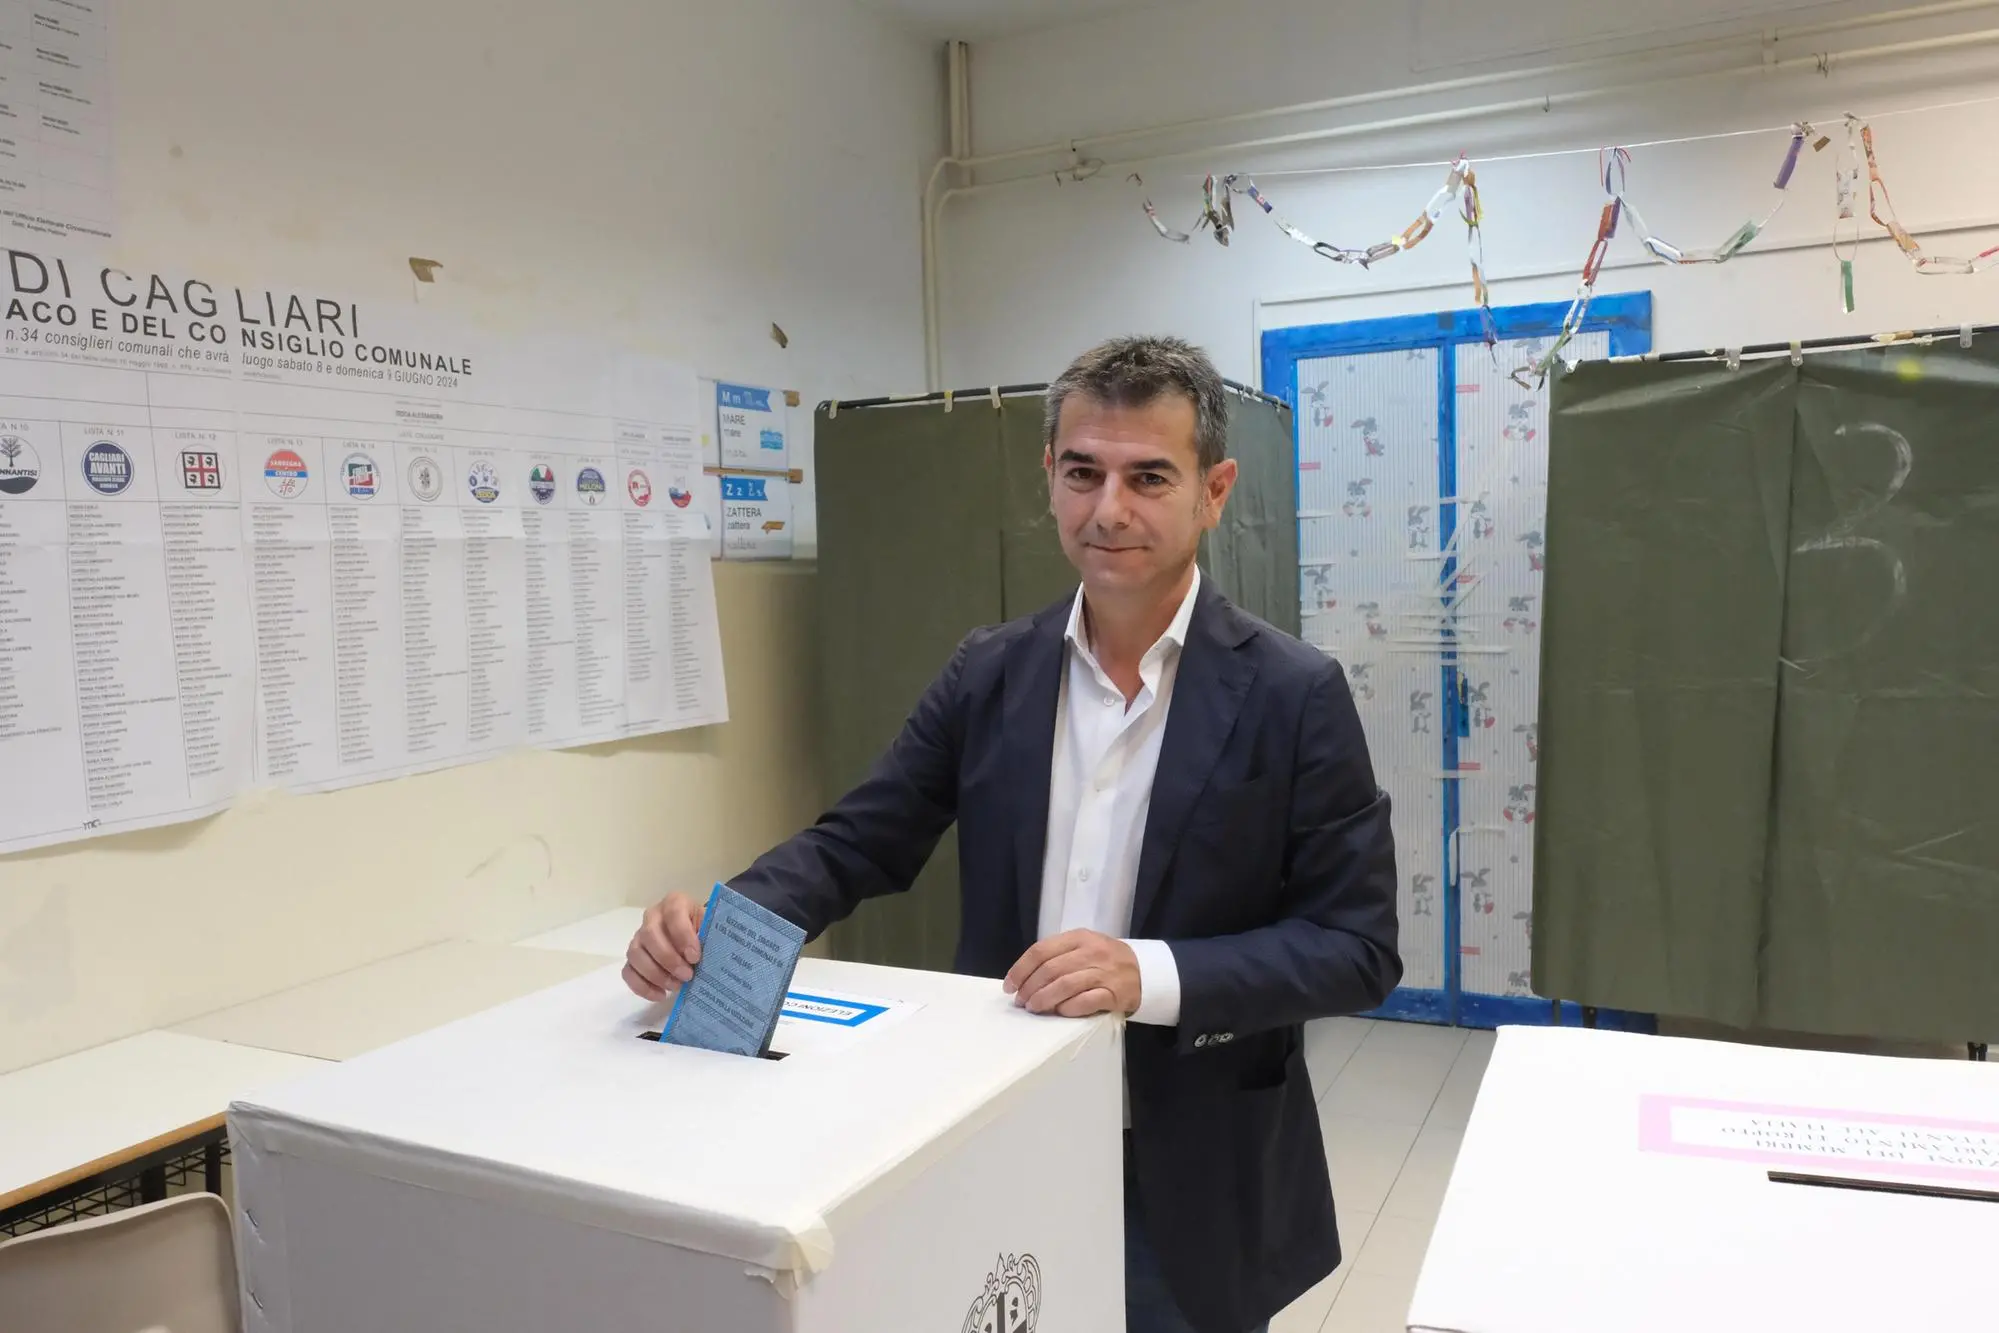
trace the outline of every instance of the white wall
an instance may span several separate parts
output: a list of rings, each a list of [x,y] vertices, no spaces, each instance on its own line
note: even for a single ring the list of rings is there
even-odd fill
[[[1365,271],[1324,261],[1280,234],[1247,200],[1237,200],[1238,235],[1226,250],[1204,235],[1181,247],[1156,237],[1139,207],[1146,192],[1181,230],[1195,219],[1202,174],[1248,169],[1293,223],[1326,240],[1362,246],[1401,232],[1444,178],[1441,167],[1293,177],[1282,171],[1446,160],[1461,148],[1476,159],[1487,212],[1486,252],[1495,303],[1569,299],[1598,221],[1595,146],[1773,126],[1771,134],[1636,150],[1630,176],[1632,198],[1661,236],[1687,249],[1717,245],[1747,216],[1767,211],[1789,121],[1819,119],[1842,145],[1837,117],[1999,95],[1999,46],[1791,73],[1633,90],[1600,100],[1277,150],[1201,153],[1151,165],[1145,159],[1202,145],[1612,84],[1683,68],[1761,60],[1755,42],[1698,61],[1660,58],[1621,76],[1578,74],[1213,131],[1159,135],[1086,151],[1107,163],[1094,179],[981,188],[948,203],[942,230],[945,382],[954,384],[1046,378],[1092,340],[1134,330],[1175,332],[1207,344],[1228,376],[1257,382],[1259,328],[1471,306],[1462,226],[1448,220],[1418,249]],[[1306,0],[1246,0],[1230,6],[1172,5],[973,48],[975,152],[994,153],[1054,141],[1641,47],[1687,31],[1555,52],[1525,50],[1553,32],[1595,36],[1643,29],[1661,12],[1712,14],[1720,7],[1544,1],[1523,8],[1431,0],[1365,12]],[[1723,267],[1671,269],[1645,261],[1633,234],[1621,235],[1599,291],[1653,290],[1656,346],[1668,349],[1999,319],[1999,269],[1978,279],[1918,277],[1885,239],[1860,252],[1857,314],[1839,311],[1836,262],[1822,246],[1833,224],[1833,148],[1802,162],[1785,208],[1757,247]],[[1999,182],[1978,157],[1999,130],[1999,103],[1878,120],[1881,163],[1905,222],[1920,235],[1944,223],[1982,222],[1980,230],[1930,238],[1930,249],[1964,255],[1999,242]],[[1999,25],[1999,9],[1777,45],[1779,59]],[[1885,6],[1782,6],[1784,22],[1827,19]],[[1444,63],[1472,50],[1518,54],[1474,66]],[[1586,153],[1509,161],[1498,157],[1579,148]],[[988,185],[1011,168],[993,167],[977,179]],[[1135,159],[1147,189],[1126,181]]]
[[[920,378],[918,172],[942,149],[941,63],[931,49],[842,0],[424,0],[352,0],[336,5],[247,0],[118,3],[114,66],[121,217],[116,251],[133,269],[162,264],[225,282],[277,280],[378,305],[417,298],[406,259],[424,255],[444,266],[420,297],[490,329],[567,333],[685,360],[706,373],[801,389],[805,401],[875,392]],[[0,1071],[190,1016],[452,935],[505,940],[609,906],[724,875],[814,813],[810,568],[716,567],[732,716],[728,726],[574,753],[534,755],[331,795],[266,801],[201,823],[0,859]],[[788,352],[768,337],[773,320],[790,335]]]

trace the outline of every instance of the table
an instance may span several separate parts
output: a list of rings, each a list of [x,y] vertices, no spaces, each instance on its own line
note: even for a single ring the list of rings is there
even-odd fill
[[[587,951],[450,941],[413,951],[216,1012],[165,1030],[153,1030],[0,1077],[0,1228],[104,1186],[139,1178],[143,1198],[162,1196],[166,1162],[202,1151],[207,1187],[219,1193],[225,1110],[235,1098],[328,1061],[343,1060],[606,966],[606,958]]]
[[[606,958],[623,959],[632,938],[643,919],[644,909],[637,907],[620,907],[517,941],[520,947],[560,950],[596,955]]]
[[[109,1183],[137,1175],[148,1198],[164,1193],[164,1162],[197,1149],[205,1151],[210,1186],[218,1189],[224,1110],[233,1098],[320,1065],[319,1060],[161,1031],[149,1031],[0,1076],[0,1227]]]
[[[1987,1285],[1974,1279],[1999,1251],[1999,1203],[1779,1183],[1772,1171],[1999,1191],[1999,1077],[1987,1063],[1827,1053],[1576,1029],[1501,1030],[1426,1255],[1407,1321],[1410,1330],[1489,1333],[1724,1333],[1990,1327],[1993,1319]]]
[[[603,957],[584,953],[449,940],[216,1012],[171,1029],[176,1033],[328,1060],[344,1060],[607,966]]]

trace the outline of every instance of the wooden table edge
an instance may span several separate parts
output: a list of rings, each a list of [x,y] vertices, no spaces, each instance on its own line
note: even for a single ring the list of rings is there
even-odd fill
[[[7,1210],[74,1183],[111,1170],[169,1147],[179,1142],[195,1138],[223,1127],[226,1122],[226,1113],[217,1113],[145,1141],[0,1195],[0,1211]]]

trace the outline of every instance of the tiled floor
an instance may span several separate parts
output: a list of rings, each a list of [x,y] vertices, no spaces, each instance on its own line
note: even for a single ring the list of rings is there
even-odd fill
[[[1340,1269],[1273,1322],[1274,1333],[1401,1333],[1411,1293],[1493,1042],[1490,1032],[1344,1019],[1312,1024],[1307,1033],[1307,1059],[1317,1091],[1345,1258]]]

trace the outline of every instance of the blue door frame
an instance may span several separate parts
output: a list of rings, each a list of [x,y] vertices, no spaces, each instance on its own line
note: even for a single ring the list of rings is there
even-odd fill
[[[1457,524],[1456,347],[1467,343],[1482,344],[1486,338],[1485,311],[1466,310],[1270,330],[1261,336],[1262,388],[1292,405],[1295,462],[1298,449],[1298,364],[1319,358],[1422,348],[1438,352],[1438,483],[1440,496],[1438,537],[1441,550],[1449,551]],[[1446,777],[1443,796],[1444,987],[1439,990],[1403,988],[1369,1016],[1470,1027],[1584,1022],[1585,1011],[1574,1003],[1557,1006],[1530,996],[1464,995],[1461,984],[1461,910],[1454,835],[1461,821],[1459,778]],[[1592,302],[1579,332],[1607,331],[1610,356],[1640,355],[1651,350],[1652,297],[1648,291],[1599,297]],[[1439,695],[1446,711],[1442,734],[1442,771],[1449,775],[1459,770],[1458,740],[1470,727],[1458,685],[1459,664],[1453,625],[1445,620]],[[1558,336],[1570,306],[1565,302],[1498,307],[1490,312],[1500,342]],[[1590,1015],[1597,1026],[1649,1032],[1657,1026],[1652,1016],[1605,1010]],[[1444,561],[1439,584],[1452,588],[1458,565],[1454,555]]]

